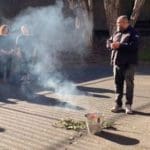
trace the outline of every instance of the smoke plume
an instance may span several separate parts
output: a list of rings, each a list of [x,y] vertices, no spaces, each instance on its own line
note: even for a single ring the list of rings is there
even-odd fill
[[[83,61],[89,52],[87,45],[89,41],[85,37],[85,33],[84,28],[78,29],[75,28],[75,20],[74,16],[64,17],[63,11],[63,2],[59,1],[55,5],[44,7],[32,8],[28,8],[20,13],[13,21],[12,28],[15,31],[20,30],[21,25],[26,25],[29,29],[31,34],[33,37],[31,42],[37,54],[37,58],[33,66],[31,63],[30,72],[33,76],[37,76],[38,80],[37,80],[39,84],[47,88],[52,88],[57,93],[69,94],[78,92],[73,82],[68,80],[66,76],[61,71],[65,67],[62,60],[61,61],[61,56],[64,55],[69,59],[75,55],[79,56]],[[24,45],[27,56],[31,58],[31,49],[28,48],[28,44],[26,42]],[[88,31],[92,33],[92,21],[87,19],[85,23],[88,25]],[[80,8],[78,11],[82,11]],[[77,13],[80,14],[80,12]]]

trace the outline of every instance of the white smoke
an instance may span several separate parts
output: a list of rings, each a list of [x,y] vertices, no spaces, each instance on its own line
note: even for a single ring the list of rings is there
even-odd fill
[[[32,43],[37,52],[38,56],[37,62],[32,66],[30,70],[31,74],[38,76],[39,82],[42,86],[49,88],[53,88],[55,92],[60,93],[74,93],[78,92],[75,85],[72,81],[68,81],[65,75],[61,71],[64,66],[60,56],[63,55],[69,56],[76,55],[83,59],[89,52],[87,46],[89,41],[86,40],[83,35],[84,34],[84,30],[82,27],[82,31],[75,28],[75,20],[73,17],[69,17],[65,18],[62,11],[63,3],[60,1],[55,5],[44,7],[33,8],[29,8],[21,12],[14,20],[11,28],[15,31],[19,30],[22,25],[27,25],[30,31],[33,36]],[[92,34],[92,21],[88,20],[85,24],[88,24],[89,30]],[[31,53],[29,49],[27,44],[25,43],[24,47],[26,47],[26,52],[30,58]],[[80,12],[77,13],[80,14]]]

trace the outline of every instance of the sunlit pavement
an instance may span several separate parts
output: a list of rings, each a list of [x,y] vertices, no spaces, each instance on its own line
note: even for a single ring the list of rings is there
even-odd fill
[[[81,81],[77,83],[78,89],[74,92],[69,93],[65,92],[57,94],[52,91],[44,90],[36,91],[35,96],[25,97],[19,94],[19,89],[13,86],[1,84],[0,87],[1,91],[0,110],[0,150],[110,150],[122,150],[126,149],[137,150],[150,150],[150,144],[149,142],[150,134],[150,77],[148,72],[138,72],[135,79],[135,84],[134,111],[135,109],[134,115],[127,115],[123,113],[116,114],[112,114],[110,110],[114,103],[113,77],[111,75],[111,68],[110,73],[103,75],[103,73],[98,75],[98,71],[95,77],[89,78],[83,82]],[[105,119],[113,119],[116,123],[115,130],[105,130],[101,133],[97,135],[85,135],[78,137],[72,142],[70,142],[70,138],[78,134],[77,132],[53,127],[53,124],[58,120],[62,118],[72,118],[78,120],[84,120],[84,114],[88,112],[101,112],[105,117]],[[94,75],[94,68],[92,72]]]

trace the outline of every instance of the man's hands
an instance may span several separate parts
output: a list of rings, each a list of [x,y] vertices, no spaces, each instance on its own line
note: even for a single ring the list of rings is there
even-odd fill
[[[111,43],[110,47],[111,45],[111,49],[118,49],[120,47],[120,43],[118,42],[115,42]]]

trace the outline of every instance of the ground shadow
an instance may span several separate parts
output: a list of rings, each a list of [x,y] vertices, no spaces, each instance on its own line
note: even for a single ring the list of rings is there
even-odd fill
[[[7,84],[2,83],[4,84],[2,84],[1,82],[0,87],[0,102],[10,104],[16,104],[16,102],[10,101],[8,98],[16,97],[16,92],[12,92],[12,87],[7,85]],[[14,88],[13,88],[14,90],[16,89]]]
[[[95,88],[91,87],[80,86],[76,87],[81,91],[86,92],[84,93],[88,92],[99,93],[114,93],[114,91],[109,89],[101,88],[97,88],[93,87]]]
[[[105,99],[110,98],[112,97],[109,96],[97,94],[91,94],[91,96],[99,98],[107,98]],[[89,93],[89,95],[90,95],[90,94]]]
[[[139,111],[133,111],[133,115],[136,115],[147,116],[149,117],[150,115],[150,113],[143,112]]]
[[[72,67],[65,69],[64,67],[61,71],[67,78],[67,79],[77,83],[81,83],[94,80],[104,78],[109,77],[113,75],[112,66],[109,65],[109,63],[105,64],[107,65],[99,64],[89,65],[78,67],[80,66],[76,67]],[[136,70],[136,74],[141,75],[150,75],[150,72],[149,65],[144,65],[146,66],[140,65],[139,65]]]
[[[112,67],[108,65],[97,65],[99,64],[95,65],[96,64],[92,65],[87,65],[79,67],[79,64],[78,67],[71,67],[66,69],[64,68],[61,70],[62,74],[65,74],[65,76],[67,79],[77,83],[81,83],[94,80],[98,79],[112,76]]]
[[[141,75],[150,75],[150,72],[149,65],[141,65],[143,64],[140,65],[137,67],[136,74]]]
[[[5,129],[0,127],[0,133],[3,132],[5,132]]]
[[[32,91],[32,84],[29,90],[31,89],[31,92],[23,94],[22,92],[21,94],[19,87],[18,87],[15,85],[1,84],[0,87],[0,102],[7,104],[16,104],[18,100],[23,100],[31,103],[35,103],[41,105],[45,105],[57,107],[72,109],[77,110],[84,110],[84,108],[75,105],[68,102],[57,99],[45,97],[44,95],[40,96],[35,94],[33,89],[33,93]],[[112,70],[110,66],[94,65],[88,66],[90,65],[85,65],[87,66],[83,66],[75,68],[74,67],[68,68],[66,69],[62,68],[61,73],[65,75],[66,79],[70,80],[74,82],[79,83],[87,81],[89,81],[105,77],[107,76],[107,77],[112,75]],[[113,91],[105,89],[79,87],[79,91],[81,91],[81,94],[87,94],[91,96],[95,97],[104,98],[110,98],[109,96],[98,94],[101,93],[109,93]],[[15,101],[10,101],[9,98],[16,99],[18,99]],[[90,92],[94,92],[91,95],[90,94]]]
[[[76,105],[74,105],[68,102],[59,100],[59,99],[54,98],[50,98],[42,95],[39,95],[33,98],[28,98],[27,96],[26,101],[27,101],[31,103],[36,103],[36,104],[49,106],[58,107],[69,109],[78,110],[85,110],[84,108]]]
[[[134,138],[128,137],[114,133],[110,132],[103,131],[95,134],[97,135],[95,136],[98,136],[106,139],[115,143],[117,143],[121,145],[135,145],[139,143],[140,141],[139,140]]]
[[[36,92],[32,89],[28,88],[27,91],[22,91],[19,87],[7,84],[1,84],[0,87],[0,102],[4,103],[5,104],[17,104],[17,101],[26,101],[30,103],[32,103],[36,104],[49,106],[56,107],[60,107],[66,109],[80,110],[85,110],[84,108],[70,103],[70,102],[65,101],[54,98],[43,96],[45,95],[41,95],[35,94]],[[16,101],[12,101],[9,99],[15,99]]]
[[[3,97],[1,96],[0,102],[7,104],[16,104],[16,102],[12,101],[9,100],[8,97],[4,96],[6,97]]]
[[[109,89],[101,88],[97,88],[93,87],[95,88],[91,87],[79,86],[77,88],[80,92],[78,93],[82,94],[81,93],[85,95],[94,97],[103,98],[107,98],[105,99],[110,98],[112,97],[109,96],[100,94],[103,93],[103,94],[106,93],[114,93],[114,91]]]

